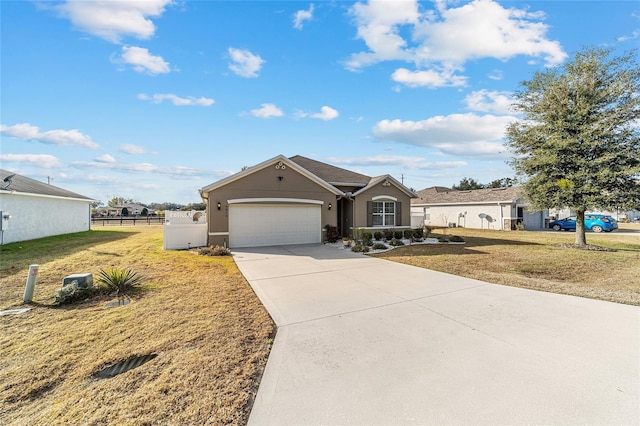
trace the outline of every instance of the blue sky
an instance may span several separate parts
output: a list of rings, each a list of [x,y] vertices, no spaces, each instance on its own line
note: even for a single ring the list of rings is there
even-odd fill
[[[0,167],[106,202],[115,195],[143,202],[199,202],[198,189],[240,170],[280,154],[305,156],[372,176],[390,174],[416,190],[435,185],[450,186],[469,176],[483,183],[513,175],[502,140],[505,126],[518,118],[509,108],[511,93],[536,71],[562,64],[573,52],[590,45],[613,47],[618,54],[640,47],[640,3],[633,1],[380,1],[362,2],[328,1],[303,2],[241,1],[1,1]]]

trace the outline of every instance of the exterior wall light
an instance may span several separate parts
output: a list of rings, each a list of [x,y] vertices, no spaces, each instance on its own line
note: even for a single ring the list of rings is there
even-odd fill
[[[220,210],[221,210],[221,202],[218,202],[217,205],[217,209]]]
[[[332,208],[332,203],[329,203],[328,206],[328,210],[331,210]]]

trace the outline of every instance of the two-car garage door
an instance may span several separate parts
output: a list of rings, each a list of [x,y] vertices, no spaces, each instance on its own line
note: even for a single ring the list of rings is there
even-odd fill
[[[229,209],[229,239],[230,247],[243,247],[277,245],[315,243],[321,243],[321,206],[317,204],[230,204]]]

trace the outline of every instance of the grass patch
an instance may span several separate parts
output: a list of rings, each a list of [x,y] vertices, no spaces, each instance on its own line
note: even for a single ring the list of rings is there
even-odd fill
[[[29,264],[39,263],[40,268],[32,310],[25,314],[0,316],[0,414],[5,424],[245,424],[270,347],[275,328],[269,316],[230,257],[199,256],[187,251],[163,251],[161,227],[103,228],[88,232],[6,245],[0,248],[0,309],[20,308]],[[92,272],[96,276],[99,269],[111,268],[132,268],[145,278],[139,290],[132,294],[130,305],[105,309],[104,304],[113,297],[101,296],[81,303],[58,308],[53,306],[53,293],[61,286],[63,277],[73,273]],[[158,353],[157,357],[138,368],[108,379],[95,379],[93,375],[113,363],[149,353]]]
[[[466,245],[413,245],[374,255],[398,262],[494,283],[598,299],[640,306],[640,240],[637,235],[595,234],[590,233],[586,236],[592,250],[578,250],[572,247],[575,236],[572,232],[510,232],[456,228],[454,233],[464,237]],[[434,231],[440,235],[453,230]]]

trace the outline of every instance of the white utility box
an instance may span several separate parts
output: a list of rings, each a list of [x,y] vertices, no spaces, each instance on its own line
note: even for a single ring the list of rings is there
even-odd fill
[[[72,283],[75,281],[78,287],[82,287],[84,288],[89,287],[93,285],[93,277],[91,273],[85,273],[81,274],[73,274],[63,278],[63,287]]]

